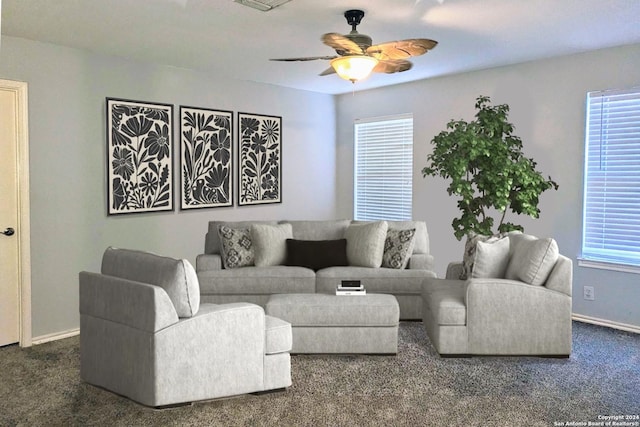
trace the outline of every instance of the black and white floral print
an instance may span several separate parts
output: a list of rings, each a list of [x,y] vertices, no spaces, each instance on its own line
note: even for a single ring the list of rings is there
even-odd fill
[[[401,230],[395,229],[389,229],[386,237],[383,256],[382,267],[387,268],[402,269],[406,267],[414,245],[413,241],[416,230],[412,229]]]
[[[238,113],[240,130],[239,169],[239,205],[245,205],[281,202],[282,187],[281,178],[281,153],[282,121],[281,117],[268,116],[243,113]]]
[[[181,183],[182,190],[181,209],[233,206],[232,190],[233,132],[233,113],[228,111],[220,111],[180,106],[181,135]]]
[[[131,101],[107,98],[108,182],[109,182],[108,213],[113,214],[173,210],[172,161],[172,113],[174,108],[170,105]]]

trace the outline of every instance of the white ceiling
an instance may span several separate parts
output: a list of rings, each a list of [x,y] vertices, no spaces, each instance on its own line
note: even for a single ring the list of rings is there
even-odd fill
[[[640,43],[640,0],[294,0],[268,12],[261,12],[228,0],[5,0],[1,2],[2,34],[36,40],[156,63],[204,71],[216,76],[228,77],[330,94],[336,94],[406,82],[432,77],[627,44]],[[414,68],[408,71],[389,75],[375,74],[354,86],[334,75],[322,77],[317,75],[329,66],[328,61],[290,62],[272,62],[269,58],[333,55],[334,51],[320,42],[320,35],[329,32],[348,33],[350,29],[343,15],[345,9],[363,9],[366,14],[357,31],[372,36],[374,44],[406,38],[430,38],[438,41],[440,45],[425,55],[413,58]]]

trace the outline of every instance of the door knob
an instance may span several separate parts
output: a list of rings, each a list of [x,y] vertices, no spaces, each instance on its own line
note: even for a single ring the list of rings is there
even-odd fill
[[[10,228],[6,228],[2,233],[3,234],[6,236],[11,236],[16,233],[14,229],[9,227]]]

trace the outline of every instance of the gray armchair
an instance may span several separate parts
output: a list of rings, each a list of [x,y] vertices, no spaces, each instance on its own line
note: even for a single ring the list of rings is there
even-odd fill
[[[430,339],[438,352],[444,356],[488,355],[527,355],[569,357],[572,348],[571,315],[572,260],[558,253],[553,239],[537,239],[527,235],[516,234],[509,236],[511,247],[507,246],[504,255],[507,259],[491,261],[501,262],[506,270],[503,277],[470,277],[464,280],[459,279],[463,267],[461,263],[450,263],[445,279],[426,279],[423,288],[423,322]],[[489,270],[495,271],[493,265]]]
[[[200,304],[197,277],[189,262],[136,251],[108,248],[104,254],[101,274],[86,272],[79,273],[80,297],[80,326],[81,378],[85,381],[130,398],[147,406],[157,407],[289,387],[291,383],[290,365],[291,327],[289,323],[265,314],[261,307],[250,303],[216,304]]]

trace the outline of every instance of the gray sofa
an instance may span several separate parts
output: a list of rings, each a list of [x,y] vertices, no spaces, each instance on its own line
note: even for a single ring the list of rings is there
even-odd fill
[[[332,266],[315,271],[309,268],[285,265],[251,266],[236,268],[225,268],[222,258],[219,227],[224,226],[239,230],[248,229],[254,224],[271,225],[291,224],[292,239],[310,241],[344,239],[352,226],[370,224],[348,220],[328,220],[324,221],[246,221],[232,222],[210,221],[205,241],[205,253],[197,256],[196,269],[200,285],[201,298],[203,302],[216,303],[225,303],[243,301],[254,303],[264,307],[272,294],[335,293],[336,286],[344,280],[360,280],[369,293],[393,294],[398,301],[400,309],[400,318],[418,320],[422,318],[422,284],[427,277],[437,277],[433,271],[433,259],[429,251],[429,241],[426,224],[421,221],[386,221],[389,230],[398,230],[415,229],[413,246],[406,268],[363,267],[350,265]]]
[[[464,268],[462,263],[449,263],[445,279],[426,279],[423,291],[424,308],[423,323],[434,347],[443,356],[489,355],[525,355],[569,357],[572,347],[571,299],[572,283],[572,261],[559,253],[555,241],[518,233],[512,233],[496,244],[485,245],[475,256],[475,264],[465,279],[461,279]],[[502,249],[490,248],[503,244]]]
[[[251,303],[222,304],[200,304],[198,281],[193,267],[185,260],[178,260],[137,251],[109,248],[104,252],[101,273],[79,272],[80,308],[80,375],[82,380],[130,398],[145,405],[156,407],[283,388],[291,385],[290,351],[292,344],[291,325],[283,320],[265,315],[263,308]]]

